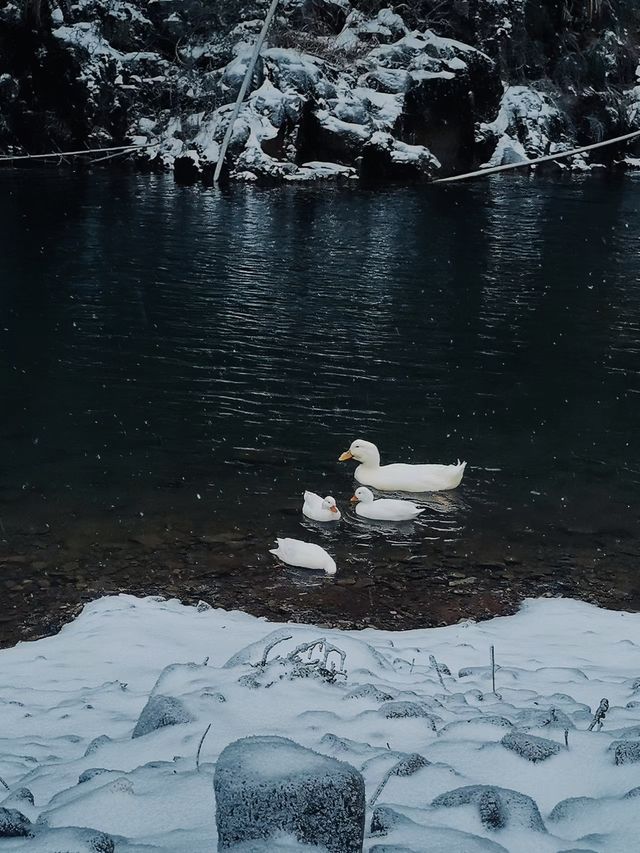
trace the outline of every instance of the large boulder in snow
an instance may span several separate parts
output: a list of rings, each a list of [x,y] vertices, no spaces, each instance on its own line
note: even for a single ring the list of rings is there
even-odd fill
[[[15,809],[0,807],[0,838],[26,836],[30,834],[31,822],[24,814]]]
[[[237,844],[256,839],[270,839],[284,833],[292,835],[301,842],[325,847],[331,853],[361,853],[364,835],[365,801],[364,780],[359,772],[350,765],[307,749],[288,739],[274,736],[247,737],[234,742],[224,749],[217,762],[214,781],[219,848],[228,849]]]
[[[526,759],[534,763],[546,760],[550,757],[559,753],[563,747],[554,741],[520,732],[509,732],[501,740],[502,745]]]
[[[433,808],[445,807],[450,808],[473,804],[477,806],[482,823],[488,829],[497,830],[505,827],[527,829],[544,832],[546,829],[537,805],[532,798],[517,791],[490,785],[471,785],[447,792],[435,798],[432,803]]]

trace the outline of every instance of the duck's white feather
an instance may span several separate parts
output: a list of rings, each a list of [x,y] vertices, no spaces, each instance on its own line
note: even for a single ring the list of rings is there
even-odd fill
[[[312,520],[322,522],[328,522],[337,521],[341,518],[341,514],[339,510],[333,511],[324,505],[326,499],[310,491],[304,491],[304,501],[302,511],[305,516]]]
[[[420,508],[412,502],[396,499],[386,499],[382,498],[369,503],[358,503],[356,506],[356,513],[361,517],[376,520],[386,520],[393,521],[412,520],[419,516],[425,510]]]
[[[381,466],[379,449],[372,443],[358,438],[351,445],[349,450],[340,456],[340,462],[352,458],[361,463],[355,470],[355,478],[360,484],[384,491],[402,491],[415,493],[453,489],[460,485],[467,463],[458,461],[455,465],[398,463]]]
[[[355,479],[361,484],[375,488],[382,491],[394,491],[421,492],[447,490],[457,488],[462,480],[466,466],[466,462],[455,465],[425,464],[415,465],[399,463],[381,466],[359,465],[355,472]]]
[[[314,570],[320,570],[330,575],[336,574],[337,568],[334,560],[322,547],[314,543],[309,543],[291,538],[278,538],[276,549],[269,549],[271,553],[288,565]]]

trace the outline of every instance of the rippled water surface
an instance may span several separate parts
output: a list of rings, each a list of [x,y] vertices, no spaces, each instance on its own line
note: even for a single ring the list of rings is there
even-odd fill
[[[225,603],[257,609],[266,601],[327,618],[341,614],[381,623],[390,612],[429,619],[434,580],[441,595],[508,599],[517,575],[519,593],[580,591],[581,580],[619,590],[621,607],[637,598],[640,366],[640,181],[590,178],[565,182],[520,177],[450,187],[378,191],[323,189],[234,190],[229,194],[175,187],[170,178],[5,170],[0,173],[0,513],[5,557],[23,556],[35,586],[15,590],[38,595],[40,578],[68,591],[140,588],[157,567]],[[428,510],[416,524],[369,527],[347,510],[343,524],[318,529],[298,515],[303,488],[333,494],[343,506],[352,493],[351,468],[335,461],[355,436],[378,443],[385,461],[450,462],[462,457],[470,463],[461,489],[427,497]],[[277,534],[320,540],[338,559],[343,597],[336,600],[336,583],[280,571],[265,552]]]

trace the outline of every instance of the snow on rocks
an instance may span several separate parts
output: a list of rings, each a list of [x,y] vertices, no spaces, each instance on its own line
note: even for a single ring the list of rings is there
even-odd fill
[[[317,845],[332,853],[359,853],[362,849],[365,818],[364,781],[359,772],[349,765],[301,746],[286,738],[270,736],[249,737],[233,742],[224,749],[217,762],[214,780],[219,849],[226,849],[245,841],[260,838],[269,840],[284,832],[292,835],[300,842]]]
[[[0,807],[0,838],[7,837],[28,836],[31,822],[26,816],[16,809],[11,809],[4,807]]]
[[[294,741],[286,750],[313,750],[313,763],[333,759],[350,765],[363,779],[367,805],[364,851],[385,850],[550,853],[586,848],[599,853],[630,853],[637,839],[638,765],[625,760],[636,754],[640,721],[637,686],[640,615],[602,611],[587,604],[563,600],[528,601],[516,616],[409,632],[347,632],[304,625],[273,625],[245,614],[122,595],[94,602],[57,636],[0,652],[3,686],[0,702],[0,775],[10,788],[0,806],[5,823],[30,835],[0,836],[0,852],[141,853],[184,853],[215,849],[218,840],[212,781],[225,747],[250,735]],[[302,850],[290,826],[277,841],[244,841],[245,850]],[[550,754],[536,762],[502,744],[503,739],[538,748],[541,740]],[[596,709],[605,695],[611,703],[601,730],[587,731]],[[486,664],[493,644],[499,666],[493,694]],[[274,763],[264,785],[274,785],[284,768]],[[623,744],[625,761],[615,763]]]
[[[540,832],[547,832],[536,803],[532,798],[515,791],[487,785],[471,785],[448,792],[434,799],[432,803],[432,808],[455,808],[472,804],[477,808],[480,821],[487,829],[496,830],[516,826]]]
[[[615,763],[618,765],[640,763],[640,741],[623,741],[615,745]]]
[[[182,702],[174,697],[159,694],[151,695],[140,716],[132,734],[132,738],[141,737],[162,727],[191,722],[194,718],[189,713]]]
[[[511,750],[529,761],[534,762],[543,761],[560,752],[561,746],[557,743],[550,740],[519,732],[510,732],[501,739],[502,745],[506,748]]]
[[[481,164],[506,164],[564,150],[638,126],[637,33],[639,14],[631,2],[608,4],[607,13],[586,18],[583,2],[555,29],[545,4],[533,11],[521,0],[476,0],[472,3],[375,5],[357,0],[288,0],[281,4],[259,61],[225,166],[227,178],[267,182],[372,179],[426,180],[436,174],[469,171]],[[266,11],[264,2],[213,3],[202,0],[81,0],[43,4],[5,0],[0,6],[0,52],[6,57],[0,77],[0,147],[35,152],[48,139],[61,148],[134,142],[154,144],[136,157],[139,167],[174,170],[179,181],[209,180],[219,157],[220,143]],[[27,36],[33,40],[34,65],[22,63],[11,46]],[[580,155],[561,167],[584,171],[593,161]],[[637,168],[639,158],[632,148],[619,162]],[[58,98],[47,83],[58,79]],[[24,123],[24,109],[33,119]]]
[[[555,102],[551,91],[546,91],[527,86],[508,86],[504,93],[497,116],[492,122],[480,123],[477,130],[478,141],[493,147],[493,153],[483,166],[488,167],[510,164],[578,147],[575,138],[568,130],[565,118],[560,108]]]

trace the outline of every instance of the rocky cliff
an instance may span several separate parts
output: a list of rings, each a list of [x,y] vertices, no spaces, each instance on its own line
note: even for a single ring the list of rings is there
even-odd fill
[[[413,179],[467,170],[485,163],[499,164],[573,148],[640,128],[639,48],[640,6],[633,0],[416,0],[388,5],[382,0],[282,0],[232,138],[224,172],[236,180],[294,181],[323,178]],[[10,153],[107,146],[130,142],[155,144],[135,156],[140,167],[174,169],[181,180],[209,179],[218,158],[220,144],[268,3],[259,0],[6,0],[0,8],[0,150]],[[582,169],[619,162],[636,165],[632,149],[605,148],[590,159],[576,156],[557,168]]]

